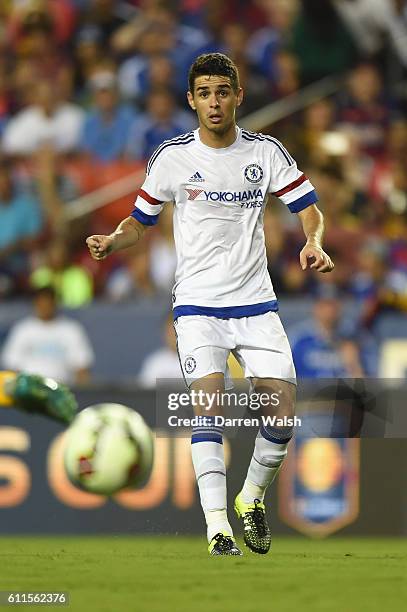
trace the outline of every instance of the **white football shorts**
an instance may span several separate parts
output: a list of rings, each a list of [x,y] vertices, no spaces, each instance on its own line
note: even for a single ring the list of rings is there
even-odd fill
[[[282,379],[295,383],[296,374],[289,342],[277,312],[268,312],[264,314],[240,318],[222,319],[206,316],[191,315],[179,317],[175,324],[179,357],[182,370],[186,384],[190,386],[192,382],[211,373],[222,372],[225,377],[225,389],[233,387],[227,362],[230,351],[242,367],[245,378],[257,377]]]

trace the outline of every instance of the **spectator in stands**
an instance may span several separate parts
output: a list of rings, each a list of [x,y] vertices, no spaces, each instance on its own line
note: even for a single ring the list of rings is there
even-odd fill
[[[248,52],[251,62],[257,71],[264,75],[273,83],[278,80],[278,73],[280,69],[278,65],[278,56],[283,50],[290,39],[294,21],[297,16],[299,8],[299,4],[297,0],[272,0],[274,1],[259,2],[267,16],[268,23],[265,27],[256,28],[250,38],[248,46]]]
[[[300,88],[299,62],[295,55],[285,50],[277,52],[274,59],[274,65],[272,85],[273,99],[282,98],[297,93]]]
[[[407,227],[406,213],[389,218],[387,222],[387,230],[390,235],[386,247],[386,267],[378,279],[382,282],[377,282],[365,304],[364,317],[364,325],[374,328],[379,325],[381,320],[389,315],[405,327],[407,308]]]
[[[346,89],[338,96],[338,127],[345,131],[349,131],[352,135],[356,136],[362,152],[372,157],[382,156],[386,143],[386,133],[391,123],[398,115],[393,103],[384,94],[382,79],[379,71],[373,64],[363,63],[353,70],[349,78]]]
[[[35,198],[27,193],[18,193],[13,182],[11,165],[4,158],[0,163],[0,293],[10,293],[15,289],[24,289],[25,281],[29,268],[29,260],[32,249],[37,245],[43,226],[42,214],[39,203]]]
[[[334,103],[329,99],[323,99],[315,102],[305,109],[303,116],[303,124],[300,130],[296,129],[298,153],[297,151],[298,158],[306,163],[320,167],[329,163],[332,147],[327,146],[327,134],[334,132],[335,108]]]
[[[92,74],[98,65],[102,62],[105,51],[102,45],[102,38],[100,30],[95,26],[91,24],[80,29],[75,36],[75,46],[74,50],[75,68],[74,82],[77,97],[82,101],[87,101],[86,98],[89,93],[86,87]]]
[[[72,91],[72,63],[63,48],[63,42],[68,40],[71,35],[73,24],[67,13],[71,12],[73,7],[69,8],[67,0],[53,0],[50,5],[42,0],[29,0],[21,5],[21,9],[16,9],[17,22],[13,23],[13,16],[9,22],[11,42],[15,44],[18,61],[26,63],[29,70],[33,75],[35,84],[40,80],[51,80],[61,100],[70,99]]]
[[[115,0],[88,0],[85,5],[79,20],[80,27],[84,27],[88,25],[92,25],[98,29],[100,33],[103,48],[109,50],[112,37],[116,30],[125,24],[130,16],[131,7],[126,14],[126,5]]]
[[[174,96],[170,91],[164,88],[151,91],[147,98],[146,111],[134,123],[129,136],[128,143],[128,156],[136,160],[147,160],[158,146],[165,140],[172,138],[196,128],[196,122],[193,115],[188,112],[177,108]]]
[[[164,88],[173,89],[174,85],[175,68],[172,60],[169,54],[160,52],[153,53],[149,53],[137,55],[124,62],[119,70],[119,83],[121,95],[143,107],[145,98],[152,89],[159,88]],[[185,91],[179,94],[183,103],[185,100]]]
[[[326,221],[325,243],[341,263],[335,271],[336,282],[341,286],[346,286],[355,269],[357,258],[357,252],[355,245],[360,238],[361,226],[361,220],[355,213],[353,209],[355,197],[355,192],[351,185],[345,180],[343,170],[340,164],[336,162],[332,162],[313,172],[312,177],[313,183],[316,187],[319,196]]]
[[[140,386],[144,388],[155,388],[158,379],[174,379],[178,380],[182,378],[182,374],[176,346],[176,338],[174,330],[173,317],[171,312],[166,319],[164,329],[164,339],[165,345],[147,356],[144,360],[137,378]]]
[[[297,376],[305,378],[318,378],[359,377],[364,376],[359,356],[359,350],[355,342],[341,335],[339,324],[341,313],[341,303],[334,286],[325,282],[317,288],[317,294],[313,307],[313,318],[288,330]]]
[[[46,0],[27,0],[23,2],[13,2],[8,23],[8,36],[9,40],[13,46],[18,47],[23,42],[28,31],[33,31],[46,25],[50,34],[59,46],[68,43],[73,31],[76,17],[74,3],[70,0],[53,0],[51,3]]]
[[[157,55],[169,57],[173,62],[173,56],[172,52],[176,44],[174,32],[170,30],[166,30],[161,24],[154,22],[146,23],[144,28],[140,33],[137,39],[137,49],[136,53],[125,60],[121,65],[119,69],[119,85],[121,94],[126,98],[132,100],[140,100],[145,95],[148,67],[151,58]]]
[[[353,40],[333,6],[332,0],[302,0],[302,8],[293,28],[290,49],[299,60],[301,77],[303,85],[326,77],[341,73],[351,68],[356,58],[356,52]]]
[[[8,122],[3,137],[3,150],[6,154],[16,156],[29,156],[45,143],[52,144],[57,151],[65,153],[74,152],[77,148],[84,118],[84,112],[78,105],[59,100],[59,92],[51,81],[43,80],[37,83],[32,95],[33,103],[21,111]]]
[[[152,281],[150,271],[150,256],[148,243],[144,242],[144,244],[136,246],[123,252],[122,254],[118,254],[115,264],[108,276],[106,282],[105,291],[108,298],[114,301],[122,301],[130,299],[135,300],[145,296],[152,297],[155,293],[155,288]]]
[[[392,210],[397,213],[402,214],[407,210],[407,187],[405,179],[407,172],[407,122],[403,121],[396,121],[389,129],[386,135],[386,141],[387,143],[385,155],[376,159],[369,177],[368,193],[381,217],[388,211]]]
[[[72,262],[67,243],[61,238],[52,242],[48,246],[45,259],[42,264],[35,269],[31,275],[31,285],[36,289],[44,287],[52,286],[56,293],[59,303],[68,308],[77,308],[86,305],[92,300],[93,294],[93,284],[91,276],[84,266]]]
[[[247,58],[241,57],[240,61],[235,62],[239,71],[239,77],[240,83],[244,91],[243,101],[237,110],[237,118],[244,117],[252,112],[261,108],[266,104],[272,101],[272,91],[269,83],[266,78],[259,74],[254,72]]]
[[[145,88],[149,59],[156,55],[166,55],[171,61],[176,69],[174,74],[173,85],[178,92],[184,92],[188,69],[193,57],[206,50],[209,40],[205,33],[201,30],[180,24],[177,18],[177,13],[167,3],[161,3],[146,15],[142,13],[132,22],[125,26],[125,30],[127,30],[125,47],[121,47],[121,52],[134,53],[124,61],[119,72],[120,87],[122,94],[131,99],[140,99]]]
[[[239,63],[242,60],[248,59],[247,44],[248,46],[248,32],[244,24],[236,22],[226,23],[223,28],[222,33],[222,52],[229,56],[235,63]]]
[[[54,149],[52,145],[41,145],[33,158],[34,185],[31,187],[38,193],[41,203],[48,229],[53,236],[62,236],[69,233],[71,240],[80,228],[71,226],[68,229],[68,223],[66,215],[66,203],[72,201],[81,194],[80,180],[70,176],[67,172],[68,167],[64,163],[63,156],[59,155]]]
[[[374,59],[382,51],[385,44],[392,47],[402,65],[407,68],[407,20],[403,18],[402,10],[398,10],[397,0],[333,0],[335,8],[353,36],[356,45],[365,58]]]
[[[23,370],[29,373],[50,377],[67,384],[82,384],[88,382],[90,378],[90,368],[94,359],[92,347],[84,329],[77,321],[59,315],[57,309],[55,291],[49,287],[44,287],[36,291],[33,304],[34,310],[33,315],[18,321],[11,329],[2,351],[2,361],[5,368],[12,370]]]
[[[80,148],[82,152],[90,156],[93,161],[107,163],[121,159],[125,152],[131,127],[135,121],[137,116],[134,110],[121,102],[118,94],[116,74],[111,67],[102,65],[94,71],[90,79],[89,84],[93,94],[93,107],[87,114],[82,131]]]
[[[376,239],[365,239],[359,246],[357,250],[357,265],[355,271],[350,280],[349,287],[352,295],[360,302],[369,304],[366,308],[370,311],[370,305],[376,298],[379,289],[383,284],[386,272],[387,249],[384,239],[374,238]]]

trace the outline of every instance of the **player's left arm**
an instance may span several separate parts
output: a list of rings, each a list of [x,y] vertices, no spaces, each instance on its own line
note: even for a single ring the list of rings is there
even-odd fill
[[[334,269],[334,264],[330,257],[322,248],[322,244],[324,229],[324,222],[322,213],[315,204],[313,204],[298,212],[307,241],[300,253],[300,265],[303,270],[307,269],[309,263],[308,259],[314,259],[313,263],[311,263],[309,267],[323,273],[330,272]]]

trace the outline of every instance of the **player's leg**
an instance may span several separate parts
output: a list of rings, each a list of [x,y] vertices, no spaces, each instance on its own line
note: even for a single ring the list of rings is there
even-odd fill
[[[263,501],[266,489],[274,480],[287,454],[287,447],[293,433],[293,427],[288,423],[294,418],[296,388],[294,384],[279,379],[263,379],[255,378],[252,383],[256,394],[261,395],[264,400],[262,414],[264,420],[258,432],[252,457],[245,482],[241,492],[242,499],[246,504],[256,499]]]
[[[274,480],[287,454],[287,447],[293,432],[293,427],[287,423],[286,419],[291,419],[294,415],[295,395],[296,385],[280,380],[255,378],[253,383],[256,394],[261,394],[263,406],[262,416],[269,422],[263,422],[256,437],[253,453],[242,489],[235,499],[235,511],[243,523],[245,544],[254,552],[264,554],[269,551],[271,544],[271,533],[268,525],[264,500],[265,492]]]
[[[227,502],[226,471],[223,446],[223,427],[217,425],[215,417],[222,414],[222,408],[218,401],[225,388],[225,376],[229,351],[226,338],[228,334],[221,331],[222,323],[210,317],[182,317],[176,327],[178,352],[185,380],[195,398],[202,398],[194,407],[195,415],[202,417],[198,426],[193,427],[191,441],[192,459],[198,485],[201,503],[207,526],[207,534],[210,554],[241,554],[234,541],[232,529],[227,516]]]
[[[294,415],[296,390],[295,381],[295,371],[287,338],[277,313],[268,313],[242,323],[241,341],[242,345],[237,349],[236,354],[244,369],[245,376],[250,378],[254,392],[261,397],[262,417],[263,421],[257,436],[252,457],[242,489],[235,500],[235,510],[243,522],[245,542],[254,552],[265,553],[270,549],[271,539],[265,512],[264,499],[265,491],[275,478],[287,454],[287,447],[292,435],[292,427],[287,419],[292,419]]]
[[[200,425],[193,427],[191,441],[191,450],[193,463],[200,495],[201,504],[205,517],[207,528],[207,536],[210,554],[241,554],[234,542],[233,531],[227,516],[227,498],[226,471],[223,444],[223,426],[216,425],[215,417],[222,414],[221,406],[217,402],[211,400],[223,393],[225,387],[223,372],[214,372],[200,379],[191,384],[191,390],[197,393],[202,392],[202,397],[211,398],[210,402],[203,400],[195,409],[196,416],[203,417]]]

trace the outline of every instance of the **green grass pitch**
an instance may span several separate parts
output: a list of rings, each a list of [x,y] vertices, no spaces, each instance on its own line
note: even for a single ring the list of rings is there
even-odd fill
[[[70,607],[45,606],[45,609],[96,612],[169,612],[173,611],[222,612],[314,611],[329,612],[396,612],[406,609],[407,539],[331,539],[315,541],[299,537],[274,539],[272,554],[262,556],[254,555],[245,548],[243,557],[208,557],[204,538],[159,536],[153,537],[118,536],[114,537],[57,537],[53,538],[7,537],[0,538],[0,590],[39,591],[69,591]],[[18,606],[25,609],[33,606]]]

